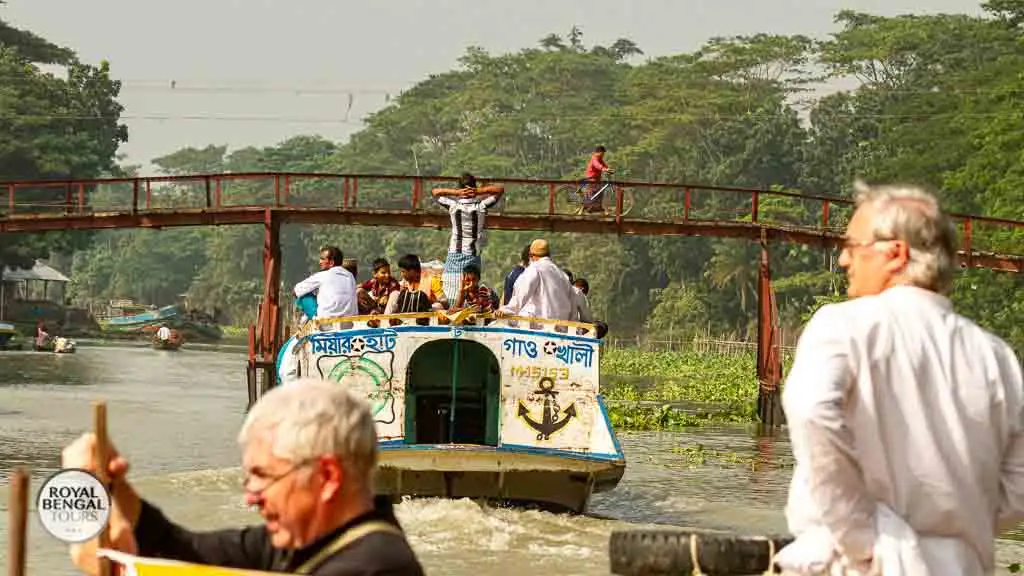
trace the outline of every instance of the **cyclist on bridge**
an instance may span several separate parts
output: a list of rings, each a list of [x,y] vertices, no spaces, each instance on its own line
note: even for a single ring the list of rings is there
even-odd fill
[[[600,188],[602,176],[606,171],[609,175],[615,173],[607,164],[604,159],[604,155],[606,151],[605,147],[600,145],[595,148],[587,165],[585,174],[586,179],[589,183],[588,190],[584,197],[584,207],[587,212],[603,212],[602,199],[601,195],[594,198]]]

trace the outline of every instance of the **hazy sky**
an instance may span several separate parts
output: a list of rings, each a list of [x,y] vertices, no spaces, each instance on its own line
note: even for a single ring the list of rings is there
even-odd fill
[[[980,13],[980,0],[518,0],[174,0],[8,0],[0,9],[3,19],[75,50],[85,62],[109,61],[115,78],[123,80],[121,98],[130,141],[121,147],[129,162],[147,165],[149,160],[188,145],[226,144],[232,147],[273,144],[296,134],[317,133],[339,141],[360,127],[360,118],[384,105],[386,95],[397,93],[431,74],[450,70],[469,45],[479,45],[492,52],[514,51],[534,44],[550,32],[566,34],[574,24],[582,29],[586,46],[628,36],[650,57],[693,50],[711,37],[763,32],[823,37],[834,30],[833,15],[845,8],[887,15],[911,12]]]

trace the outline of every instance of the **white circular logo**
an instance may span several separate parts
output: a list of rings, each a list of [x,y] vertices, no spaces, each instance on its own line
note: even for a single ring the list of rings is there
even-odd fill
[[[99,479],[86,470],[76,469],[65,469],[49,477],[39,490],[37,500],[37,510],[43,527],[55,538],[68,543],[81,543],[96,537],[108,523],[111,511],[110,495]]]

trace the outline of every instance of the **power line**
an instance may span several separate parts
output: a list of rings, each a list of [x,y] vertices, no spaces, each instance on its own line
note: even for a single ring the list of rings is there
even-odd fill
[[[363,125],[362,121],[341,117],[313,116],[247,115],[182,114],[160,113],[129,113],[118,116],[37,114],[0,114],[0,119],[11,120],[45,120],[88,121],[92,120],[197,121],[305,123],[314,124],[344,124]],[[525,114],[520,119],[525,123],[554,120],[649,120],[673,120],[687,123],[704,120],[760,120],[787,119],[793,116],[789,113],[768,114],[764,113],[726,114],[711,114],[663,113],[657,114],[620,112],[602,115]],[[917,120],[921,119],[1006,117],[1006,111],[992,112],[966,112],[953,110],[948,112],[899,114],[889,113],[827,114],[828,119],[869,119],[873,120],[896,119]],[[514,120],[514,116],[497,114],[492,120]]]
[[[179,93],[199,92],[217,94],[276,93],[302,95],[371,95],[393,97],[411,88],[391,89],[339,86],[327,87],[320,87],[313,85],[289,84],[232,85],[228,83],[192,84],[172,79],[157,81],[141,81],[121,80],[111,79],[120,82],[122,90]],[[980,95],[1003,95],[1024,93],[1024,89],[960,88],[933,87],[935,88],[878,88],[886,94]],[[0,76],[0,83],[9,85],[14,84],[36,82],[34,78]],[[840,93],[854,93],[862,89],[874,89],[871,85],[862,84],[849,88],[838,88],[832,91],[827,91],[825,95]],[[800,89],[793,94],[807,94],[815,90]],[[833,88],[823,82],[814,84],[819,88]]]

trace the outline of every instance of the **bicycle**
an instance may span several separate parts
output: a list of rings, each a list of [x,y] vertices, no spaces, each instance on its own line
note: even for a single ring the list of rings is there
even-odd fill
[[[599,189],[591,195],[589,191],[593,186],[593,182],[583,179],[579,185],[564,185],[558,189],[557,194],[565,199],[567,204],[566,212],[577,215],[599,212],[606,216],[616,216],[616,201],[617,193],[621,190],[622,198],[622,216],[627,215],[633,208],[634,200],[632,191],[621,187],[612,180],[602,181]],[[588,204],[596,206],[600,202],[600,210],[587,211]]]

